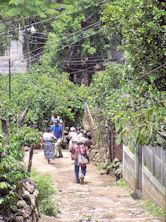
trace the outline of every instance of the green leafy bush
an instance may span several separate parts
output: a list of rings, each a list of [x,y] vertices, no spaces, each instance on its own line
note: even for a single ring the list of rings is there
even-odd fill
[[[17,112],[22,113],[26,107],[29,107],[29,111],[23,123],[29,127],[33,127],[35,123],[37,129],[44,132],[50,123],[53,113],[57,113],[63,120],[65,124],[70,126],[79,123],[82,119],[84,108],[82,98],[86,98],[87,94],[87,91],[85,87],[80,88],[72,83],[69,79],[68,75],[64,73],[60,75],[58,74],[56,69],[52,71],[49,66],[49,72],[43,68],[35,64],[26,76],[14,75],[12,79],[12,100],[8,100],[8,79],[4,76],[2,76],[2,84],[0,87],[0,98],[2,98],[2,102],[0,104],[0,111],[7,120],[8,124],[13,127],[13,124],[16,124],[17,118],[21,116]]]
[[[16,203],[18,196],[17,192],[20,187],[20,183],[22,179],[26,176],[26,173],[23,168],[23,164],[20,160],[22,159],[23,155],[22,151],[21,153],[21,148],[20,143],[17,143],[17,138],[15,142],[16,143],[10,143],[10,149],[9,149],[5,146],[4,141],[3,135],[0,134],[0,214],[3,215],[10,215],[11,210],[13,209],[16,204]]]
[[[37,172],[33,170],[31,174],[31,176],[37,183],[37,188],[39,192],[39,210],[44,214],[50,216],[55,216],[60,212],[57,205],[57,200],[54,199],[53,195],[57,193],[57,192],[53,187],[53,182],[51,176],[49,175],[42,174]]]
[[[19,139],[20,143],[21,141],[22,146],[28,146],[30,147],[35,146],[39,144],[40,144],[41,140],[41,132],[38,131],[38,129],[35,129],[31,127],[27,127],[26,125],[22,126],[21,128],[17,128],[17,132]]]

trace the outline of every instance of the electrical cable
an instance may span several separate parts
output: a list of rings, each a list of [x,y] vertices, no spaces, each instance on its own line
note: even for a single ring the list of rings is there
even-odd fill
[[[38,14],[34,14],[36,15],[32,15],[27,17],[23,17],[24,21],[25,20],[32,17],[39,16]],[[15,20],[14,21],[14,22],[21,21],[22,21],[22,18]],[[9,21],[9,22],[4,23],[7,24],[7,25],[11,23],[13,23],[13,21]],[[4,25],[2,24],[0,24],[0,27]]]
[[[82,40],[89,37],[94,35],[97,34],[103,30],[105,29],[102,28],[100,29],[96,32],[90,35],[86,36],[85,37],[78,40],[69,44],[70,45],[66,45],[59,49],[55,50],[55,52],[59,51],[71,45],[72,44],[73,44]],[[35,57],[37,57],[35,56],[33,57],[31,58],[33,59]]]
[[[98,22],[99,23],[101,22],[99,21],[97,22],[96,22],[92,24],[91,24],[88,26],[79,30],[77,30],[77,31],[72,33],[66,36],[70,36],[78,32],[86,29],[87,31],[89,27],[94,27],[97,26]],[[33,52],[41,48],[44,48],[42,47],[39,48],[34,50],[30,51]],[[31,35],[28,35],[24,33],[24,35],[30,36]],[[55,42],[52,43],[55,43],[61,40],[61,39]],[[71,37],[70,41],[72,39]],[[53,44],[51,43],[50,43],[51,45]],[[94,25],[95,26],[93,26],[93,25]],[[31,37],[32,37],[33,36],[31,36]],[[73,36],[73,38],[74,38],[74,37]],[[44,38],[43,37],[43,39],[44,39]],[[47,39],[46,38],[46,40],[47,40]],[[21,43],[22,43],[22,42],[21,41]]]
[[[45,22],[50,21],[50,20],[58,18],[65,15],[70,15],[71,14],[78,13],[80,11],[84,10],[93,6],[95,5],[90,5],[86,7],[79,10],[74,11],[69,13],[64,13],[63,15],[63,13],[55,17],[52,17],[42,21],[38,22],[32,23],[29,25],[24,26],[24,28],[24,29],[29,27],[33,25],[41,24]],[[8,33],[13,30],[8,30],[8,32],[4,32],[0,33],[0,36],[4,34]],[[99,2],[99,3],[96,7],[100,5],[101,4],[103,4],[109,0],[107,0],[103,2]],[[19,27],[19,28],[14,29],[17,30],[23,29],[23,27]]]
[[[43,46],[40,47],[31,51],[30,53],[31,53],[40,49],[43,49]],[[71,40],[76,37],[77,37],[79,36],[75,36],[71,38],[66,40],[66,41]],[[47,44],[43,43],[43,45],[52,45],[52,43],[48,43]],[[54,42],[53,43],[57,43],[55,42],[62,41],[60,40],[62,39],[58,40]],[[77,33],[75,32],[69,35],[74,35],[72,34]],[[94,24],[96,24],[95,22]],[[88,28],[87,30],[89,30]],[[92,24],[91,25],[92,27]],[[87,27],[86,26],[86,28],[87,28]],[[81,28],[81,30],[82,30],[82,29]],[[94,31],[94,30],[93,29],[93,31]],[[72,43],[71,42],[71,44],[72,44]]]
[[[60,39],[54,42],[53,40],[53,42],[49,42],[48,45],[52,45],[52,43],[55,43],[62,40],[63,38],[64,37],[68,37],[73,35],[81,31],[85,31],[90,30],[92,29],[87,29],[92,26],[92,28],[94,28],[101,25],[99,24],[102,22],[98,21],[98,22],[96,22],[86,27],[80,29],[75,32],[69,34],[64,36],[64,33],[63,34],[59,34],[59,35],[63,35],[63,37]],[[29,36],[29,37],[41,39],[48,40],[48,38],[44,38],[32,36],[24,33],[25,36]],[[74,36],[71,38],[77,37],[79,36]],[[81,32],[80,34],[82,34]],[[57,35],[56,33],[55,35]]]

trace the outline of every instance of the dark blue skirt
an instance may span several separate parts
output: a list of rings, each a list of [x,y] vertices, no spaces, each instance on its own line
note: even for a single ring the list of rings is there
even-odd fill
[[[55,150],[54,146],[52,142],[44,142],[44,155],[46,159],[54,159],[55,157]]]

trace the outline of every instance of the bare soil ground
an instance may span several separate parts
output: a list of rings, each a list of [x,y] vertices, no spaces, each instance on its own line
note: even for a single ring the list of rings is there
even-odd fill
[[[63,150],[64,157],[53,160],[48,164],[44,157],[43,150],[38,150],[34,152],[32,164],[33,168],[42,173],[51,175],[54,181],[54,185],[58,192],[57,196],[60,200],[59,203],[59,207],[61,212],[56,218],[52,217],[42,216],[39,222],[77,222],[81,221],[104,222],[149,222],[157,222],[161,221],[163,222],[166,220],[159,218],[155,218],[148,213],[141,205],[141,200],[134,200],[131,196],[131,191],[116,185],[114,178],[106,175],[100,175],[96,167],[92,164],[87,164],[87,175],[85,179],[85,184],[81,185],[75,183],[74,172],[74,165],[71,160],[69,150]],[[25,162],[27,162],[28,156],[28,151],[25,156]]]

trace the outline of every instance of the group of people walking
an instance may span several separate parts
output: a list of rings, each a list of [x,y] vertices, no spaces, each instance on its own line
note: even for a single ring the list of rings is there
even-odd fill
[[[71,153],[71,158],[74,162],[74,167],[75,179],[76,183],[80,183],[83,184],[84,182],[84,178],[86,174],[86,170],[87,166],[86,165],[89,161],[89,153],[88,146],[85,145],[85,143],[88,139],[86,134],[85,133],[77,132],[75,127],[71,127],[68,135],[69,141],[69,150]],[[42,141],[44,146],[44,155],[48,162],[49,164],[51,159],[64,157],[63,156],[61,148],[61,145],[64,139],[64,131],[62,123],[56,114],[53,115],[55,116],[51,119],[52,123],[47,129],[47,132],[43,133]],[[79,170],[81,167],[81,174],[79,177]]]

